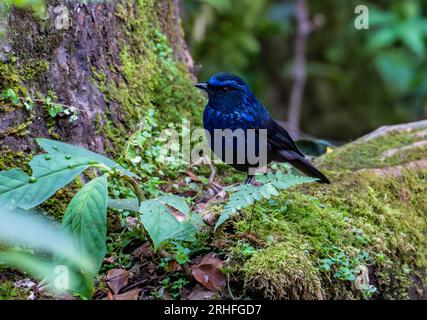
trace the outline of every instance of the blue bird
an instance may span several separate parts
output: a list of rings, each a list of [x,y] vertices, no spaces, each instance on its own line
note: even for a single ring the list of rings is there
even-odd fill
[[[245,183],[250,183],[253,177],[252,168],[259,167],[259,163],[254,163],[249,156],[249,150],[253,150],[254,154],[265,158],[267,163],[273,161],[286,162],[311,177],[317,178],[319,183],[330,183],[327,177],[317,169],[306,159],[286,130],[273,120],[270,114],[256,98],[246,83],[238,76],[228,73],[219,73],[214,75],[205,83],[197,83],[196,87],[207,92],[209,99],[203,114],[203,122],[205,130],[209,133],[210,145],[215,154],[223,161],[240,171],[248,173]],[[239,134],[228,138],[214,134],[227,129],[232,132],[244,132],[239,143]],[[255,139],[249,139],[249,128],[256,132]],[[262,137],[266,140],[262,145]],[[246,149],[239,149],[240,145]],[[262,130],[265,135],[260,135]]]

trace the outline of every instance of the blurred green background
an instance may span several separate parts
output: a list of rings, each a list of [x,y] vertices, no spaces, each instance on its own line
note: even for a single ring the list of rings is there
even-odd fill
[[[306,67],[306,82],[301,111],[300,130],[316,137],[339,141],[351,140],[382,125],[411,121],[427,118],[427,1],[409,0],[385,1],[336,0],[306,1],[309,18],[317,26],[307,38]],[[237,73],[249,82],[258,97],[277,119],[287,121],[289,100],[294,81],[292,72],[297,26],[296,1],[269,0],[182,0],[182,18],[191,52],[198,68],[198,78],[206,81],[214,72],[225,71]],[[365,4],[369,9],[369,30],[356,30],[354,23],[356,17],[355,6]]]

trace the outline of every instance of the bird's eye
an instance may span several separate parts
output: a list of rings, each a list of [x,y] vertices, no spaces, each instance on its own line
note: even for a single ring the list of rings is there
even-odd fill
[[[230,90],[230,88],[226,86],[221,89],[226,92]]]

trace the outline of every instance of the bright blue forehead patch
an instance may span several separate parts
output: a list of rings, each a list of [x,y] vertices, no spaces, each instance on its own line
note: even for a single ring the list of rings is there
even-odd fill
[[[212,76],[208,82],[210,85],[215,86],[229,86],[237,88],[247,88],[247,86],[245,82],[239,77],[235,75],[228,73],[220,73],[213,76]]]

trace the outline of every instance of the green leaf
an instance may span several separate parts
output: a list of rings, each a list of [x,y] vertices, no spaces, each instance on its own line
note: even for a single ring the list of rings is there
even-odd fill
[[[375,63],[378,70],[384,80],[390,87],[391,91],[394,95],[405,94],[409,91],[417,73],[416,67],[407,53],[403,50],[395,50],[382,53],[377,56]]]
[[[9,89],[3,91],[2,96],[5,98],[9,99],[14,105],[18,105],[20,104],[20,100],[18,95],[17,94],[13,89],[9,88]]]
[[[68,233],[58,228],[58,226],[48,219],[22,210],[11,210],[10,208],[0,207],[0,241],[3,245],[0,249],[0,263],[30,274],[35,278],[44,280],[47,284],[50,291],[55,292],[67,291],[67,288],[55,288],[54,283],[58,276],[57,267],[66,268],[68,284],[68,289],[87,298],[91,297],[93,290],[93,273],[87,255],[82,255],[74,238]],[[45,254],[47,253],[61,259],[63,263],[57,263],[58,258],[53,261]],[[31,249],[25,252],[21,247]]]
[[[143,201],[140,207],[141,216],[141,220],[144,226],[153,242],[154,250],[156,250],[164,240],[171,240],[194,241],[195,239],[196,227],[188,221],[180,222],[172,215],[167,206],[155,199]]]
[[[40,147],[49,153],[60,153],[69,155],[74,156],[83,157],[103,164],[113,169],[113,168],[131,177],[138,178],[135,174],[124,168],[118,164],[114,161],[106,157],[99,154],[80,147],[75,146],[65,143],[58,141],[48,139],[44,138],[37,138],[36,140]]]
[[[398,36],[396,31],[395,28],[384,28],[373,33],[368,42],[368,48],[373,51],[376,51],[390,46],[394,43]]]
[[[416,21],[409,21],[405,23],[398,26],[398,32],[403,43],[419,57],[423,57],[425,54],[425,42],[422,27],[422,25]]]
[[[19,207],[25,209],[33,208],[52,196],[58,190],[73,181],[74,178],[91,166],[91,161],[84,158],[63,156],[65,155],[57,153],[55,154],[41,155],[35,156],[29,164],[32,170],[32,177],[28,176],[23,170],[14,168],[8,171],[0,171],[0,204],[5,204],[12,208]]]
[[[139,212],[139,203],[138,199],[113,199],[109,198],[107,204],[108,208],[123,210],[138,212]]]
[[[0,225],[0,243],[7,246],[19,246],[28,247],[45,252],[58,253],[72,263],[77,264],[84,270],[89,266],[87,256],[82,255],[78,250],[76,243],[71,235],[65,232],[61,232],[58,227],[49,220],[37,214],[31,214],[27,211],[15,209],[13,210],[6,207],[0,207],[0,221],[3,221]]]
[[[73,234],[78,240],[78,244],[82,253],[86,253],[91,257],[94,270],[99,270],[106,252],[107,221],[106,217],[108,193],[107,182],[106,176],[101,176],[87,183],[75,196],[69,204],[63,218],[62,225],[63,229]]]
[[[185,198],[171,194],[167,194],[159,197],[157,199],[166,204],[174,208],[186,216],[190,214],[190,209],[188,205],[185,200]]]

